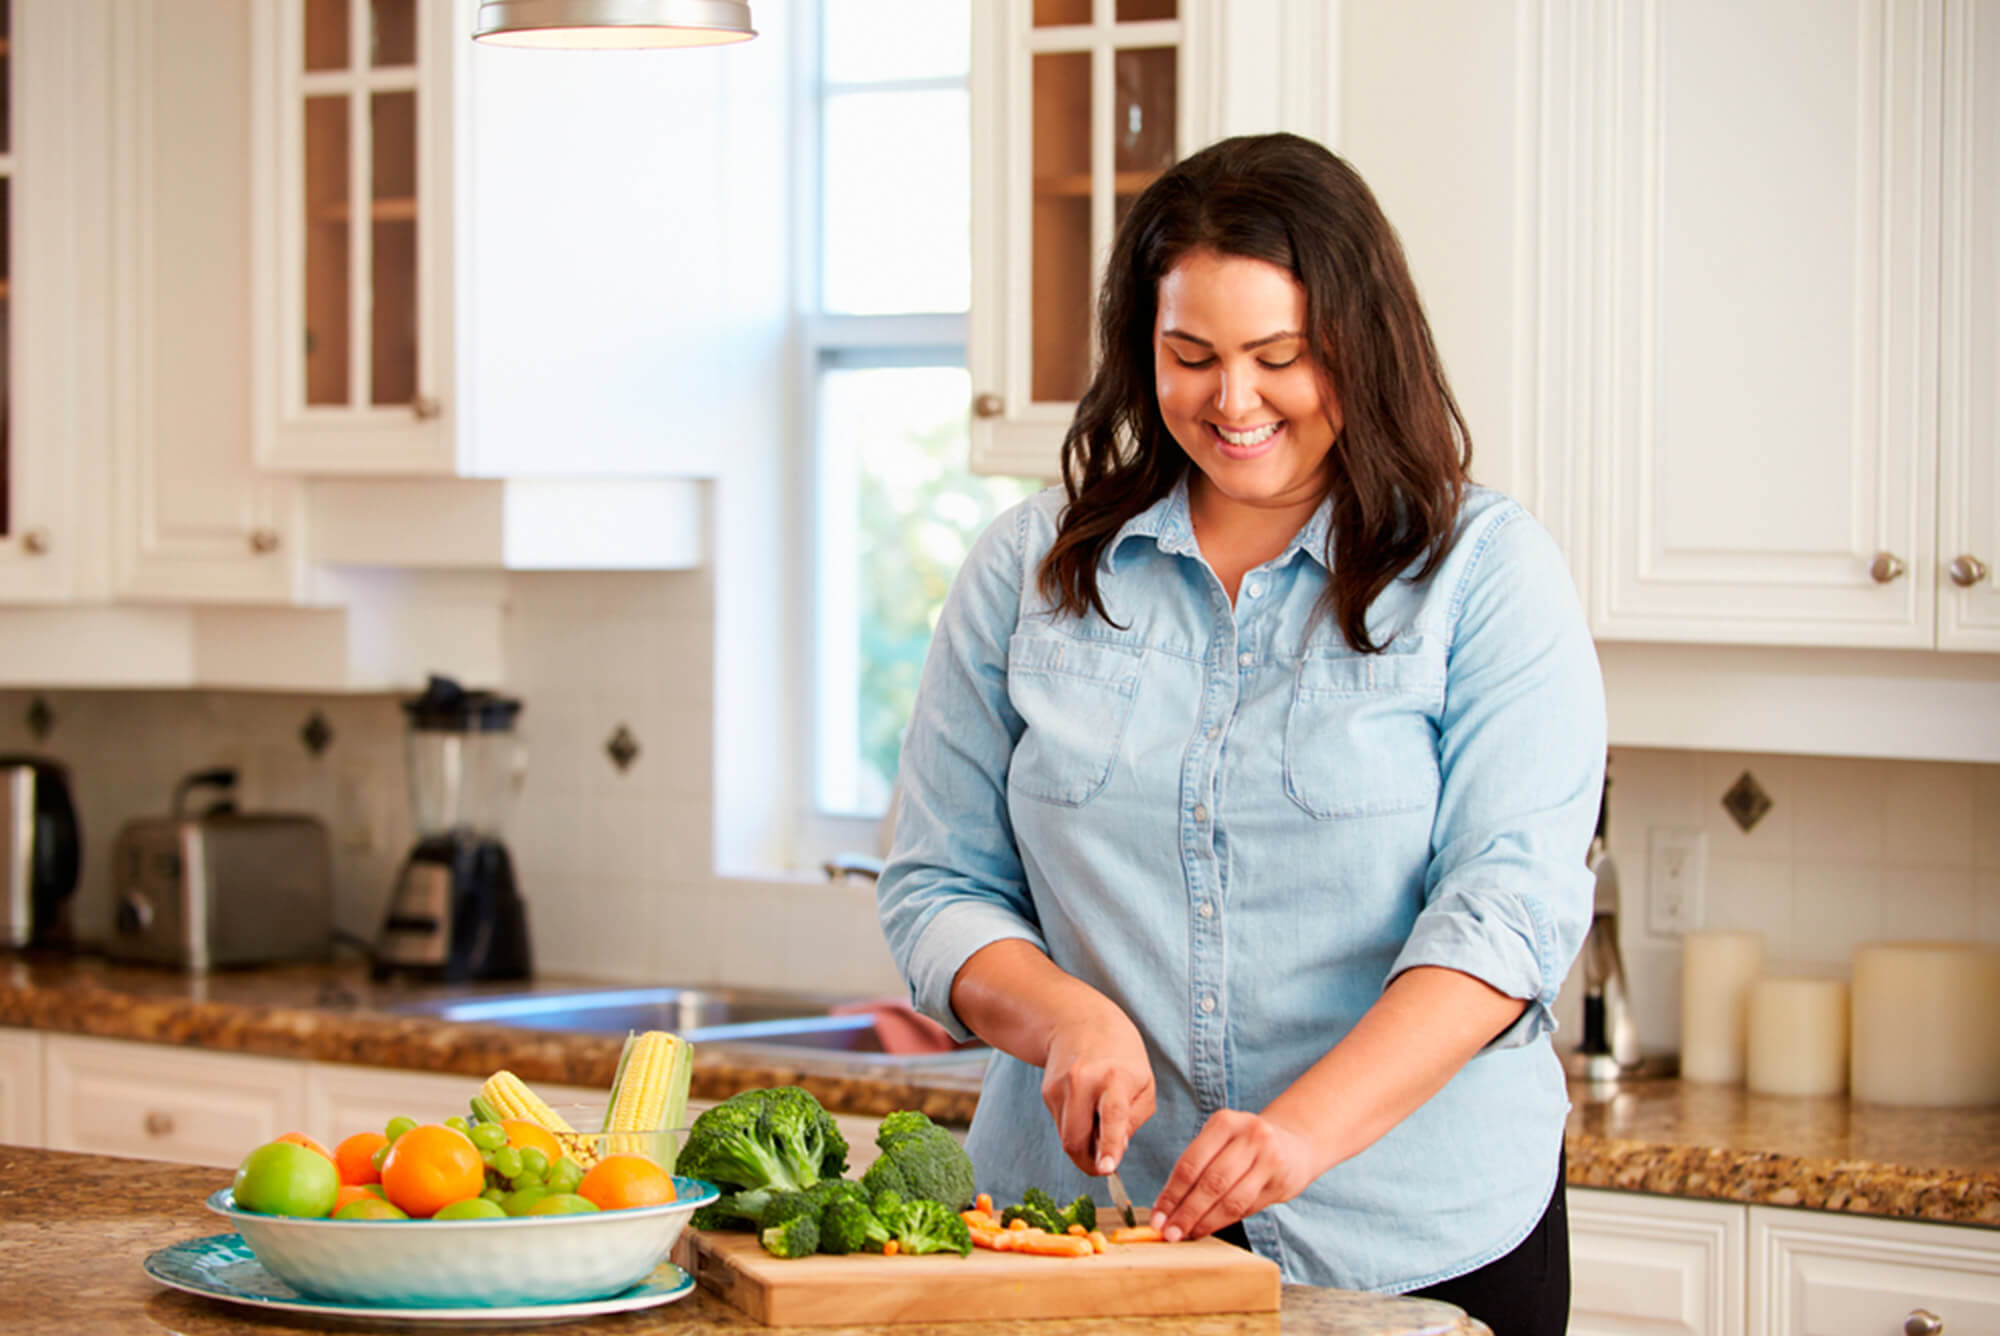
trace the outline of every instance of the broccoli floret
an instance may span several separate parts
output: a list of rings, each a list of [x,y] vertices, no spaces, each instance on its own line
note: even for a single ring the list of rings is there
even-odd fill
[[[974,1167],[965,1150],[950,1133],[917,1111],[898,1111],[883,1118],[876,1139],[881,1155],[860,1180],[872,1197],[883,1191],[894,1191],[906,1199],[932,1200],[953,1211],[969,1206],[975,1193]]]
[[[838,1177],[845,1169],[848,1146],[831,1118],[811,1094],[794,1086],[745,1090],[701,1114],[692,1125],[676,1171],[711,1182],[726,1191],[741,1194],[773,1189],[797,1191],[809,1188],[825,1177]]]
[[[1050,1232],[1061,1232],[1061,1223],[1062,1208],[1047,1191],[1039,1187],[1031,1187],[1024,1190],[1022,1197],[1022,1205],[1036,1209],[1044,1214],[1052,1221],[1057,1223],[1057,1228]]]
[[[1028,1226],[1053,1234],[1059,1234],[1065,1231],[1058,1214],[1054,1214],[1035,1204],[1025,1202],[1006,1207],[1002,1214],[1002,1225],[1011,1225],[1015,1219],[1025,1220]]]
[[[812,1189],[802,1191],[773,1191],[756,1223],[765,1228],[777,1226],[797,1217],[812,1217],[816,1222],[821,1213],[822,1205]]]
[[[963,1257],[970,1254],[973,1245],[967,1223],[949,1208],[934,1200],[923,1199],[904,1202],[889,1215],[881,1217],[883,1224],[895,1239],[900,1251],[915,1254],[954,1251]]]
[[[841,1195],[831,1202],[820,1218],[820,1250],[832,1254],[843,1254],[866,1251],[879,1252],[892,1235],[868,1205],[857,1196]]]
[[[759,1238],[765,1250],[780,1258],[797,1258],[811,1255],[818,1250],[821,1236],[818,1222],[814,1214],[806,1213],[793,1216],[782,1223],[764,1228],[760,1233]]]
[[[1097,1227],[1097,1216],[1095,1204],[1088,1195],[1080,1195],[1063,1209],[1058,1217],[1065,1230],[1072,1225],[1082,1225],[1086,1231],[1094,1231]]]
[[[756,1228],[761,1222],[761,1216],[769,1194],[759,1193],[724,1193],[717,1200],[697,1209],[688,1222],[692,1228],[707,1230],[742,1230]]]
[[[900,1192],[892,1189],[885,1189],[872,1194],[869,1204],[876,1215],[886,1221],[889,1216],[902,1208],[905,1199]]]

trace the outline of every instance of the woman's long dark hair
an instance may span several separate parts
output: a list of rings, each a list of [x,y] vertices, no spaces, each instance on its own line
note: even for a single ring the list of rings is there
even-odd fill
[[[1366,611],[1383,588],[1421,556],[1425,575],[1447,554],[1468,475],[1470,436],[1444,374],[1399,242],[1369,189],[1347,163],[1311,140],[1283,133],[1225,139],[1173,166],[1139,196],[1115,237],[1100,298],[1097,369],[1068,430],[1061,455],[1068,504],[1037,576],[1042,593],[1066,613],[1110,618],[1096,583],[1098,559],[1124,523],[1170,492],[1188,462],[1160,416],[1154,377],[1158,283],[1180,258],[1197,248],[1263,260],[1288,270],[1305,290],[1308,347],[1325,384],[1336,388],[1345,423],[1326,459],[1326,483],[1333,505],[1326,558],[1332,576],[1322,603],[1355,651],[1379,652],[1366,627]]]

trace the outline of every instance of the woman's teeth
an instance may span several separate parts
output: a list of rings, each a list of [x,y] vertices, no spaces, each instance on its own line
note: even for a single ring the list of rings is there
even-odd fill
[[[1280,427],[1281,423],[1273,422],[1254,428],[1238,431],[1217,425],[1213,428],[1222,439],[1232,445],[1243,447],[1258,445],[1269,439]]]

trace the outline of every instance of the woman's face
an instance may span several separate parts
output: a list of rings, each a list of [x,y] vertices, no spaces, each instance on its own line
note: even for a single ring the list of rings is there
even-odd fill
[[[1305,337],[1306,294],[1287,270],[1267,262],[1203,249],[1186,254],[1159,281],[1155,339],[1156,390],[1166,427],[1200,472],[1194,488],[1213,493],[1198,499],[1210,505],[1225,500],[1249,507],[1289,512],[1316,508],[1325,488],[1324,461],[1342,422],[1337,396],[1323,386]]]

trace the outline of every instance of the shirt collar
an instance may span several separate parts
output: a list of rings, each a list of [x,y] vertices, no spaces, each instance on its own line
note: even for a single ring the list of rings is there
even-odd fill
[[[1120,554],[1128,540],[1151,538],[1164,554],[1198,556],[1199,550],[1194,534],[1188,502],[1187,475],[1185,469],[1169,493],[1126,522],[1105,549],[1100,563],[1106,572],[1115,574]],[[1271,565],[1282,568],[1301,550],[1324,568],[1326,564],[1326,544],[1331,518],[1331,498],[1324,499]]]

